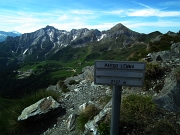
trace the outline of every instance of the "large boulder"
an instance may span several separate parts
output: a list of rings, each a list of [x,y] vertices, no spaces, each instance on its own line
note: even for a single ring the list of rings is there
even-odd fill
[[[46,118],[47,115],[48,117],[55,114],[60,112],[62,108],[61,108],[59,103],[56,101],[50,96],[45,98],[44,98],[35,103],[28,107],[23,110],[21,114],[18,118],[18,121],[31,120],[39,120],[43,118]]]
[[[166,77],[164,84],[164,86],[160,93],[153,97],[153,100],[159,107],[169,111],[176,112],[180,112],[180,97],[179,99],[180,91],[180,82],[176,80],[175,73],[173,72],[171,73],[170,73],[168,77]]]

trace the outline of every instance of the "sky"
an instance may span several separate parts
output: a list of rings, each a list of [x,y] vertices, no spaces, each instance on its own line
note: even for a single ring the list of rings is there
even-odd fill
[[[159,31],[165,33],[169,31],[176,32],[180,31],[180,0],[137,0],[133,1],[125,0],[0,0],[0,31],[17,31],[21,33],[29,33],[45,27],[48,25],[53,26],[60,30],[65,30],[69,31],[73,29],[87,28],[90,29],[107,30],[119,23],[121,23],[130,29],[137,32],[147,34],[155,31]]]

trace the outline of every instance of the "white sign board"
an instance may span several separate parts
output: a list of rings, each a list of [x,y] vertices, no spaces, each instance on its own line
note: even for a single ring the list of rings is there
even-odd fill
[[[95,61],[95,67],[94,72],[95,70],[94,78],[94,82],[95,84],[108,85],[125,86],[139,86],[139,87],[143,86],[145,74],[146,63],[144,62],[128,62],[110,61]]]

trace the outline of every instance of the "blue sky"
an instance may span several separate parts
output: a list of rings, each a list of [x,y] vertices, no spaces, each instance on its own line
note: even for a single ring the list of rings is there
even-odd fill
[[[22,33],[26,33],[33,32],[48,25],[53,26],[60,30],[65,30],[69,31],[74,28],[74,29],[85,28],[92,29],[107,30],[119,23],[121,23],[132,30],[142,33],[149,33],[155,31],[159,31],[165,33],[169,31],[178,32],[180,29],[180,0],[175,0],[171,1],[165,0],[137,0],[135,1],[121,0],[61,0],[0,0],[0,30],[5,31],[10,31],[14,30]]]

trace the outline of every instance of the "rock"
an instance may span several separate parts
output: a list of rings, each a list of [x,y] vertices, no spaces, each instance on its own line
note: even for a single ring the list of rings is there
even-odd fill
[[[52,85],[48,86],[49,87],[45,89],[48,91],[61,92],[61,88],[57,85]]]
[[[33,121],[38,120],[44,118],[47,116],[48,116],[48,117],[57,113],[61,111],[60,104],[56,101],[50,96],[46,98],[44,98],[42,99],[28,107],[23,110],[21,114],[18,118],[18,121],[31,120],[35,120]]]
[[[75,122],[76,116],[73,112],[72,115],[71,113],[66,121],[67,127],[68,132],[69,131],[72,131],[75,127]]]
[[[171,45],[171,49],[172,53],[174,53],[179,54],[180,50],[180,42],[176,43],[175,43]]]
[[[179,99],[180,91],[180,82],[178,81],[177,80],[174,74],[174,72],[171,72],[169,76],[165,78],[165,83],[163,88],[160,93],[154,96],[153,95],[153,100],[159,107],[169,111],[176,112],[180,112],[180,97]]]
[[[85,109],[88,105],[88,103],[83,103],[83,104],[79,106],[79,112],[82,112],[84,109],[85,111]]]
[[[93,120],[89,121],[85,124],[85,132],[90,131],[91,131],[93,135],[98,135],[98,130],[97,132],[98,124],[99,122],[103,120],[106,115],[111,113],[112,105],[112,100],[110,100],[103,109],[104,110],[101,110],[99,114],[95,116]]]
[[[88,66],[84,68],[83,67],[82,72],[85,72],[83,74],[83,78],[88,81],[91,81],[91,83],[94,79],[94,66]]]
[[[57,87],[52,85],[51,85],[45,90],[51,90],[56,91],[57,89]]]

